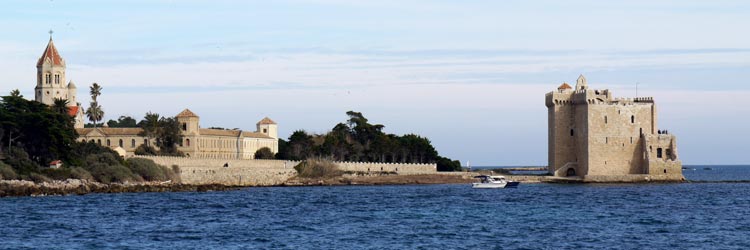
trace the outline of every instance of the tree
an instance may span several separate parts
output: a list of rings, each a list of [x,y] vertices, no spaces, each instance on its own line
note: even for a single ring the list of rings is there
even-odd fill
[[[150,144],[150,139],[157,138],[160,132],[159,124],[160,116],[159,114],[155,113],[148,112],[144,117],[138,124],[138,127],[142,128],[143,132],[139,135],[149,138],[149,146]]]
[[[8,146],[8,151],[16,147],[22,148],[28,154],[30,159],[40,164],[47,164],[50,160],[61,159],[65,160],[69,157],[70,147],[77,137],[74,127],[73,118],[66,113],[55,112],[53,109],[44,104],[34,101],[30,101],[26,100],[19,95],[4,96],[0,104],[0,126],[3,133],[3,144]]]
[[[296,130],[289,138],[289,143],[287,156],[288,156],[290,160],[303,160],[313,155],[314,149],[314,143],[312,140],[312,136],[308,135],[304,130]]]
[[[461,163],[457,160],[452,160],[448,158],[444,157],[438,157],[436,164],[437,166],[437,171],[460,171],[462,170]]]
[[[94,127],[97,127],[97,123],[103,118],[104,112],[101,106],[96,102],[91,102],[89,107],[86,111],[87,118],[94,124]]]
[[[92,100],[96,102],[97,101],[97,97],[101,95],[101,92],[103,88],[97,83],[93,83],[91,87],[90,85],[90,95],[92,96]]]
[[[262,147],[256,151],[254,155],[254,159],[274,159],[274,153],[267,147]]]
[[[175,117],[160,117],[159,114],[148,112],[143,119],[137,125],[143,129],[141,136],[145,136],[149,138],[149,141],[155,138],[155,144],[159,149],[159,155],[182,155],[182,153],[177,150],[177,146],[183,139],[181,132],[180,124]]]
[[[69,102],[67,99],[55,98],[54,101],[53,105],[50,107],[56,112],[62,114],[68,114],[69,109],[68,106]]]
[[[338,123],[327,133],[323,135],[311,135],[302,130],[297,130],[289,138],[289,142],[279,139],[279,151],[277,159],[304,160],[314,156],[325,157],[340,161],[365,161],[411,163],[437,163],[439,171],[451,171],[460,170],[460,162],[440,156],[428,138],[413,134],[399,136],[382,132],[385,126],[380,124],[371,124],[361,112],[350,111],[346,112],[349,119],[344,123]]]
[[[23,97],[18,89],[15,89],[10,92],[10,96],[15,97]]]
[[[135,119],[129,116],[120,116],[116,121],[114,120],[109,120],[106,124],[111,128],[133,128],[138,127],[137,123]]]
[[[104,116],[104,112],[102,108],[98,103],[97,98],[101,95],[102,87],[97,83],[93,83],[90,87],[90,93],[92,100],[89,107],[86,111],[87,116],[90,121],[94,124],[94,127],[96,127],[98,121],[102,120],[103,116]]]
[[[175,117],[162,117],[158,122],[160,129],[159,134],[157,138],[157,146],[159,147],[159,151],[161,155],[182,155],[182,153],[177,150],[177,145],[182,142],[182,136],[181,131],[180,124]]]

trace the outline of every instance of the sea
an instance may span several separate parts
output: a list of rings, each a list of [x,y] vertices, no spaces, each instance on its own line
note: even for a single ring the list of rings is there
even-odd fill
[[[0,199],[0,249],[750,249],[750,166],[685,166],[684,174],[690,183],[619,184],[521,184],[517,189],[473,190],[468,184],[368,186],[253,187],[229,191],[197,192],[96,194],[40,197],[13,197]]]

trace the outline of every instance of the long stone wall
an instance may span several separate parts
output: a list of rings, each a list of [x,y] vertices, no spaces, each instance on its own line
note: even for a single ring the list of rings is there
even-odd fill
[[[429,173],[433,173],[437,172],[437,168],[436,164],[424,164],[402,163],[388,163],[366,162],[333,162],[338,166],[340,170],[346,171],[369,172],[395,172],[400,174],[413,173],[418,173],[422,174]]]
[[[244,186],[264,186],[281,184],[297,174],[295,167],[300,161],[272,160],[250,160],[228,159],[192,158],[184,157],[148,156],[134,156],[140,158],[151,159],[157,164],[169,167],[175,165],[179,166],[181,181],[186,184],[218,184]],[[436,173],[436,164],[405,164],[358,162],[334,162],[342,171],[365,172],[394,172],[400,175],[407,175]]]

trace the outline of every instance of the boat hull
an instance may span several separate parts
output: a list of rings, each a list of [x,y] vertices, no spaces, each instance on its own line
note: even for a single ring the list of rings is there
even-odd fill
[[[472,183],[472,188],[483,189],[488,189],[507,188],[516,188],[521,183],[517,182],[504,182],[502,183]]]

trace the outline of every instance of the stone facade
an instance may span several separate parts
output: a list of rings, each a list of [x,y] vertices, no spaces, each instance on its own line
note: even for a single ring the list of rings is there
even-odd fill
[[[577,177],[585,179],[601,179],[605,176],[645,175],[660,176],[653,179],[668,180],[683,180],[680,161],[677,152],[676,137],[658,129],[656,106],[652,97],[638,97],[630,99],[612,97],[612,91],[589,89],[585,78],[580,75],[574,89],[565,82],[555,91],[546,94],[546,105],[548,109],[548,168],[550,173],[559,177]]]
[[[178,150],[184,153],[187,157],[202,158],[231,159],[253,159],[256,151],[264,147],[268,148],[274,153],[278,152],[277,124],[267,117],[256,124],[257,130],[253,132],[238,130],[206,129],[200,128],[199,117],[188,109],[179,113],[176,117],[181,126],[182,141],[178,146]],[[138,147],[145,144],[157,148],[155,141],[143,135],[141,128],[113,128],[103,127],[101,128],[85,128],[77,129],[80,141],[87,141],[94,142],[107,147],[124,149],[126,156],[132,156]]]
[[[83,109],[76,99],[77,91],[76,85],[71,81],[66,84],[66,65],[65,61],[60,55],[53,42],[51,36],[47,46],[41,57],[40,57],[36,66],[37,70],[35,93],[35,100],[50,106],[54,104],[55,99],[62,99],[68,101],[69,114],[75,118],[75,128],[84,128]]]

